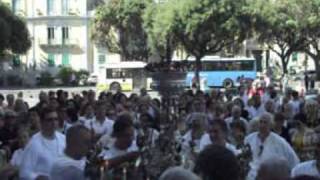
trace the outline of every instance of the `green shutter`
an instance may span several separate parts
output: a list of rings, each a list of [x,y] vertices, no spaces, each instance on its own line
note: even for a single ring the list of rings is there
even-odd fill
[[[55,66],[55,63],[54,54],[48,54],[48,65],[51,67]]]
[[[292,61],[295,62],[298,60],[298,54],[299,53],[295,52],[293,53],[292,54]]]
[[[98,60],[99,64],[105,64],[106,60],[105,56],[106,55],[102,54],[98,56]]]
[[[70,62],[69,58],[69,54],[63,54],[62,57],[62,64],[63,66],[67,66],[70,64],[69,60]]]
[[[19,55],[15,55],[13,59],[13,66],[15,67],[19,67],[21,64],[20,56]]]

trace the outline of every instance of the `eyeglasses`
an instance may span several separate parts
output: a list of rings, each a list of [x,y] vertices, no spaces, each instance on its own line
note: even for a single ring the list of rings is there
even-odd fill
[[[262,154],[264,149],[263,145],[260,145],[259,150],[258,156],[260,157]]]

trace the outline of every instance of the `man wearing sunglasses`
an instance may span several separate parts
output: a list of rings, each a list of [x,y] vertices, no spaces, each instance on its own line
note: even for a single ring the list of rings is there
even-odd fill
[[[40,132],[34,135],[26,146],[25,151],[20,169],[20,179],[27,180],[45,180],[49,179],[49,173],[51,169],[53,164],[59,156],[63,155],[63,152],[65,148],[65,136],[62,134],[56,131],[58,124],[58,115],[56,111],[51,109],[45,109],[47,108],[41,110],[40,116],[40,120],[41,128]]]

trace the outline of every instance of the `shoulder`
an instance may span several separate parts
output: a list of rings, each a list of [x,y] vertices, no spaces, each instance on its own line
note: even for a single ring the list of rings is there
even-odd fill
[[[305,174],[309,174],[308,172],[313,170],[313,166],[315,165],[316,161],[314,160],[309,160],[311,161],[307,161],[299,164],[295,166],[292,170],[292,176],[296,176]]]
[[[246,142],[248,143],[249,142],[257,137],[258,132],[254,132],[246,136],[245,141]]]
[[[65,140],[66,136],[65,138],[65,135],[57,131],[56,134],[57,138],[60,139]]]

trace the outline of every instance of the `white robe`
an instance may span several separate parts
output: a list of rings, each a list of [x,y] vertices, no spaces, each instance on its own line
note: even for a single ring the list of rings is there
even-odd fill
[[[260,105],[260,107],[256,108],[253,106],[248,107],[247,110],[251,119],[253,119],[257,117],[260,117],[265,111],[265,109],[263,105]]]
[[[77,160],[75,160],[64,154],[58,158],[57,159],[54,163],[50,172],[50,179],[53,180],[83,180],[85,179],[84,174],[84,172],[86,161],[85,159]]]
[[[320,178],[320,173],[316,166],[316,160],[311,160],[299,164],[295,167],[292,169],[291,173],[291,177],[293,178],[301,175],[305,175],[314,176]]]
[[[209,134],[205,133],[207,134],[205,134],[201,137],[200,144],[200,151],[204,150],[206,146],[210,145],[211,143],[212,145],[212,142]],[[236,149],[236,147],[234,145],[227,143],[226,142],[225,146],[227,149],[234,153],[234,155],[238,156],[236,155],[240,154],[240,151]]]
[[[17,167],[18,169],[21,165],[24,151],[24,149],[20,148],[21,149],[16,149],[18,150],[14,151],[14,153],[10,161],[10,164]]]
[[[192,130],[189,130],[182,138],[182,151],[185,153],[189,153],[191,152],[191,148],[190,143],[192,140]],[[200,151],[200,143],[201,137],[200,139],[196,139],[194,140],[195,146],[193,147],[195,152],[199,153]]]
[[[100,155],[102,157],[106,160],[115,158],[117,157],[122,156],[128,153],[138,151],[138,148],[135,142],[133,142],[131,146],[128,149],[124,150],[120,150],[114,146],[114,144],[110,147],[111,148],[107,150],[103,150]]]
[[[113,130],[113,126],[114,122],[113,121],[108,119],[109,118],[105,118],[105,120],[101,123],[94,118],[94,119],[85,122],[85,126],[90,129],[93,129],[96,134],[100,135],[104,135],[106,134],[111,135]]]
[[[65,136],[57,131],[55,134],[55,138],[51,140],[45,139],[41,133],[41,131],[33,136],[27,145],[24,152],[21,165],[19,171],[20,169],[20,179],[27,180],[32,180],[36,179],[39,175],[48,176],[52,167],[53,163],[57,160],[58,157],[62,155],[65,148]]]
[[[249,180],[254,180],[257,174],[258,168],[259,168],[261,163],[265,160],[274,157],[281,157],[287,160],[291,169],[297,164],[299,163],[299,160],[296,154],[292,148],[286,141],[286,140],[281,137],[278,135],[272,132],[271,131],[269,135],[262,144],[261,140],[258,136],[258,132],[254,132],[249,135],[245,138],[245,144],[249,144],[251,148],[252,154],[252,160],[250,163],[251,170],[250,171],[247,178]]]

